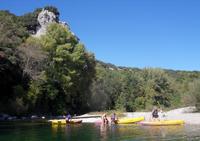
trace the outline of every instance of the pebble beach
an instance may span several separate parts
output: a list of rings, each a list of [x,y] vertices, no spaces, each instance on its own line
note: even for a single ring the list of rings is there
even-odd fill
[[[165,111],[161,113],[159,113],[160,120],[184,120],[185,122],[185,124],[199,124],[200,126],[200,113],[196,112],[195,113],[196,109],[195,107],[183,107],[185,108],[181,108],[168,111]],[[148,121],[151,120],[151,112],[125,112],[124,115],[126,117],[134,118],[135,117],[141,117],[143,116],[147,122]],[[101,119],[100,115],[97,115],[85,114],[81,116],[78,117],[84,122],[82,123],[94,123],[100,121]],[[86,118],[89,117],[91,118]],[[100,117],[97,117],[98,116]]]

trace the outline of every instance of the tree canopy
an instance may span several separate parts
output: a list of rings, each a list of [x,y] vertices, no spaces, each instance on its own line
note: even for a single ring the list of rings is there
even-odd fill
[[[17,16],[7,11],[0,11],[0,97],[0,113],[5,113],[13,115],[43,114],[52,115],[64,114],[68,112],[75,113],[82,113],[90,111],[113,110],[132,111],[149,110],[155,105],[164,108],[172,108],[190,105],[195,105],[200,111],[200,72],[196,71],[176,71],[157,68],[147,68],[141,69],[135,68],[119,67],[96,60],[94,55],[86,50],[86,48],[70,30],[69,28],[58,23],[60,14],[56,7],[47,6],[43,8],[49,10],[55,14],[57,18],[57,23],[53,23],[49,25],[46,34],[38,38],[31,36],[38,29],[37,17],[42,8],[39,8],[32,12],[21,16]]]

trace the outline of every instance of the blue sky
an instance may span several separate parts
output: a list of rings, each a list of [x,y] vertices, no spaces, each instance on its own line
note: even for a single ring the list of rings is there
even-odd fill
[[[200,70],[200,0],[47,0],[19,0],[21,1],[14,0],[10,1],[2,0],[0,6],[1,11],[6,9],[18,15],[33,11],[36,8],[48,5],[52,5],[57,7],[61,13],[60,18],[62,21],[66,21],[70,26],[73,32],[80,38],[82,43],[84,43],[88,51],[93,52],[97,59],[120,66],[137,67],[141,68],[148,67],[156,67],[179,70]]]

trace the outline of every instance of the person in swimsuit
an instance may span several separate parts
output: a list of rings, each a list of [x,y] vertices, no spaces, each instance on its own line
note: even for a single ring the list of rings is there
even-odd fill
[[[115,113],[114,112],[111,116],[111,123],[116,123],[117,119],[117,117]]]
[[[109,122],[107,118],[107,115],[105,114],[103,114],[102,119],[102,123],[104,124],[108,124]]]

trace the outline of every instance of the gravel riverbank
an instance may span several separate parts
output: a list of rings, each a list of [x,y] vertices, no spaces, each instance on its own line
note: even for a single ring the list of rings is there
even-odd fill
[[[195,107],[186,107],[182,108],[176,109],[170,111],[162,112],[164,113],[159,113],[160,119],[163,120],[184,120],[186,124],[199,124],[200,126],[200,113],[196,113],[195,111]],[[151,120],[151,112],[127,112],[123,114],[126,116],[124,117],[141,117],[141,116],[145,117],[145,120]],[[97,115],[85,114],[86,115],[82,115],[82,117],[87,117],[91,116],[91,118],[81,118],[81,115],[80,117],[81,121],[82,119],[84,123],[94,123],[100,121],[101,119],[100,117],[96,117],[94,116],[99,116],[101,115]],[[92,117],[93,116],[95,117]]]

